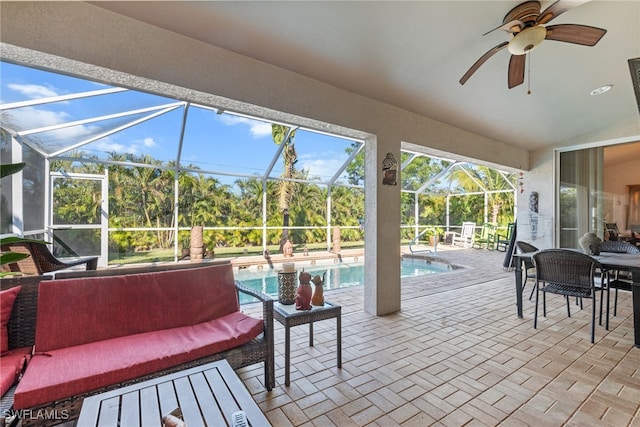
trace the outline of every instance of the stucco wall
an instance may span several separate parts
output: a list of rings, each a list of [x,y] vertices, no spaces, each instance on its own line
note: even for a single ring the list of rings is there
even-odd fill
[[[525,191],[518,192],[517,215],[518,226],[517,235],[518,240],[523,240],[532,244],[540,249],[554,247],[554,199],[554,183],[553,150],[540,150],[531,154],[532,166],[530,171],[523,172],[522,180],[523,184],[520,188]],[[530,211],[530,197],[533,192],[537,193],[538,205],[538,215]]]

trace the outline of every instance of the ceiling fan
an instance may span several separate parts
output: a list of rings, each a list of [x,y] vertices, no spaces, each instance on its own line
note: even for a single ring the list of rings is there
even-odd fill
[[[460,80],[460,84],[464,85],[469,78],[491,57],[498,52],[506,48],[511,54],[508,71],[508,88],[510,89],[523,83],[525,75],[525,63],[526,55],[538,46],[545,40],[553,40],[589,46],[595,46],[608,30],[590,26],[575,24],[544,25],[561,14],[579,5],[587,2],[588,0],[573,1],[569,0],[558,0],[541,12],[541,3],[537,1],[526,1],[518,5],[506,14],[500,26],[484,34],[500,29],[512,34],[510,41],[506,41],[492,48],[476,61]]]

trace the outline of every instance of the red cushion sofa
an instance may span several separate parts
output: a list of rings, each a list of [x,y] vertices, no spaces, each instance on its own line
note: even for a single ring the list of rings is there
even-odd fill
[[[273,302],[270,297],[243,288],[234,279],[231,263],[200,264],[187,268],[126,274],[108,275],[82,273],[78,276],[41,282],[38,293],[38,305],[33,354],[14,394],[14,409],[33,413],[58,414],[65,422],[78,416],[82,401],[86,396],[192,366],[224,358],[235,368],[263,362],[265,370],[265,387],[270,391],[275,383],[273,352]],[[250,293],[261,300],[263,305],[263,320],[241,313],[238,297],[238,291]],[[23,425],[46,425],[54,421],[23,419]]]

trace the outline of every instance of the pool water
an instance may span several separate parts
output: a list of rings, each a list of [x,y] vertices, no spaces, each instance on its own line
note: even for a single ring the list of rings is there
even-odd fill
[[[309,262],[295,264],[298,272],[307,271],[313,276],[326,274],[323,289],[336,289],[362,285],[364,281],[364,262],[358,261],[333,263],[324,261],[312,266]],[[276,265],[273,269],[266,267],[262,271],[255,268],[245,269],[240,269],[234,273],[235,279],[239,281],[245,286],[277,298],[278,290],[278,273],[280,266]],[[402,258],[401,265],[401,277],[411,277],[450,271],[453,267],[449,265],[416,258]],[[241,303],[248,302],[252,299],[245,295],[246,301],[241,293]]]

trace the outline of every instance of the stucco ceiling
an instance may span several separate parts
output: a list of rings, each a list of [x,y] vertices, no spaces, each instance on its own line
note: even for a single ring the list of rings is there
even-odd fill
[[[101,7],[246,56],[421,114],[472,132],[530,150],[552,145],[583,135],[616,128],[619,124],[640,119],[627,59],[640,57],[640,1],[600,1],[596,0],[579,5],[554,19],[550,24],[575,23],[605,28],[608,32],[594,48],[548,40],[529,55],[531,94],[527,95],[527,83],[512,89],[507,88],[508,51],[503,50],[487,61],[464,86],[458,80],[480,56],[509,37],[505,31],[486,32],[500,25],[506,13],[520,1],[306,2],[244,1],[180,2],[91,2]],[[607,84],[614,88],[601,96],[589,96],[591,90]],[[542,1],[542,9],[553,3]]]

